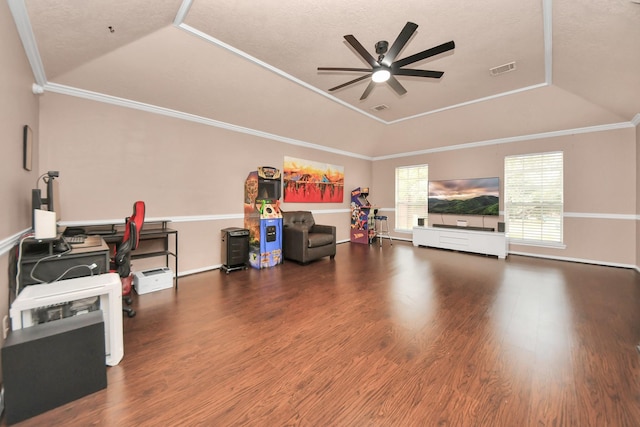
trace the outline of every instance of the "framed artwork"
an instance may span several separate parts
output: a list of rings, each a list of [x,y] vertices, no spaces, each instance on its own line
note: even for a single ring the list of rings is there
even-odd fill
[[[28,171],[32,171],[33,151],[33,133],[31,129],[28,125],[25,125],[23,129],[23,168]]]
[[[285,156],[284,160],[283,177],[283,202],[318,203],[342,203],[344,195],[344,167]]]

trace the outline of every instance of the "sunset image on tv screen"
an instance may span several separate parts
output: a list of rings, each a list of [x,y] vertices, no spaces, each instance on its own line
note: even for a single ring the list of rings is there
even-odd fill
[[[495,177],[491,178],[486,178],[451,180],[431,181],[429,183],[428,213],[434,213],[468,215],[499,215],[499,178]]]

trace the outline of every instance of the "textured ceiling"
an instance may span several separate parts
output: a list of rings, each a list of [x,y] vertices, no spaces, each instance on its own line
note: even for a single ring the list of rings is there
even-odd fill
[[[124,98],[372,157],[476,141],[628,121],[640,112],[640,6],[628,0],[485,0],[479,3],[462,0],[427,0],[379,1],[366,0],[305,2],[297,0],[240,1],[236,0],[109,0],[25,0],[26,8],[48,82]],[[415,22],[419,28],[399,55],[399,59],[451,40],[457,45],[452,51],[412,64],[409,68],[444,71],[442,79],[397,77],[408,92],[400,97],[384,83],[378,85],[364,102],[359,99],[368,82],[363,81],[330,93],[327,89],[356,78],[360,73],[318,72],[317,66],[364,67],[365,63],[342,37],[352,33],[374,57],[376,41],[393,42],[407,21]],[[515,61],[517,70],[493,78],[488,69]],[[390,108],[382,111],[371,110],[382,103]]]
[[[367,65],[344,40],[343,35],[353,34],[375,58],[375,42],[386,39],[391,45],[408,20],[415,22],[419,27],[397,59],[405,57],[451,40],[456,44],[456,50],[413,64],[407,68],[440,70],[446,72],[441,79],[398,77],[408,93],[400,97],[385,84],[379,84],[365,101],[359,99],[369,80],[354,84],[333,93],[338,98],[366,111],[383,102],[389,109],[376,114],[385,120],[393,120],[544,82],[544,52],[541,2],[537,1],[511,2],[507,1],[473,2],[462,0],[405,1],[391,3],[383,1],[338,1],[304,2],[293,0],[242,2],[224,0],[212,2],[194,1],[185,23],[322,90],[326,90],[353,79],[364,73],[317,72],[317,66],[346,67],[362,67]],[[490,76],[488,69],[513,61],[520,65],[517,71],[497,78]]]

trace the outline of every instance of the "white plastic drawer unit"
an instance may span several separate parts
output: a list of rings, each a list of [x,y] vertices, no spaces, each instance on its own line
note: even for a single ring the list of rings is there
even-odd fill
[[[124,356],[122,318],[122,284],[118,274],[111,273],[63,280],[49,284],[33,285],[25,287],[16,298],[9,309],[13,331],[35,325],[33,311],[41,308],[59,305],[63,303],[80,302],[99,295],[100,300],[99,305],[104,317],[105,333],[106,365],[116,366]],[[78,315],[83,312],[88,310],[79,310]]]

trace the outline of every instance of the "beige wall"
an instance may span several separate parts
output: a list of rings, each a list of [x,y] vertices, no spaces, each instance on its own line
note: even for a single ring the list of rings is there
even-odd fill
[[[3,202],[0,217],[0,311],[0,320],[8,314],[8,250],[13,241],[13,237],[30,227],[30,190],[35,184],[37,177],[37,156],[35,156],[34,168],[31,173],[23,169],[23,126],[28,125],[32,128],[36,142],[39,134],[38,123],[38,101],[31,91],[33,76],[6,2],[0,2],[0,94],[0,144],[2,155],[0,155],[0,198]],[[0,333],[0,344],[4,341]]]
[[[64,95],[47,93],[41,97],[41,164],[43,170],[60,170],[59,184],[63,221],[90,221],[119,219],[129,215],[134,200],[144,200],[147,205],[147,217],[178,219],[172,226],[180,231],[180,273],[220,265],[220,229],[230,226],[242,226],[244,183],[249,173],[264,165],[282,168],[284,155],[345,166],[346,190],[370,183],[370,161],[303,147],[210,126]],[[345,196],[344,203],[320,204],[283,204],[283,210],[309,209],[318,211],[315,219],[320,223],[337,225],[338,240],[349,240],[349,197]],[[200,220],[205,217],[217,216],[223,219]],[[336,213],[323,211],[343,210]]]
[[[497,176],[503,179],[503,162],[506,155],[562,150],[565,154],[565,196],[564,249],[517,245],[511,245],[510,250],[519,253],[630,266],[636,265],[636,196],[636,169],[636,136],[633,128],[597,132],[452,150],[387,160],[368,161],[303,147],[210,126],[69,96],[47,93],[40,98],[41,170],[59,169],[63,221],[86,221],[119,220],[129,213],[133,200],[144,199],[148,205],[147,217],[174,219],[173,227],[180,231],[180,274],[206,269],[220,264],[220,230],[225,227],[242,225],[242,186],[248,173],[260,165],[281,166],[285,155],[346,166],[345,201],[341,204],[284,204],[284,210],[303,209],[317,210],[318,221],[338,226],[338,240],[349,240],[348,190],[360,186],[371,186],[371,201],[382,208],[394,208],[394,175],[396,166],[429,163],[431,179],[446,179]],[[501,218],[468,217],[469,225],[495,227]],[[444,222],[455,223],[456,217],[445,215]],[[397,237],[410,239],[412,235],[395,233]],[[389,211],[391,225],[395,219]]]
[[[635,128],[596,132],[454,150],[401,158],[375,161],[373,165],[374,182],[372,192],[375,196],[377,204],[384,207],[394,207],[394,175],[396,166],[429,164],[429,178],[433,180],[499,176],[501,180],[501,195],[503,182],[504,157],[509,155],[553,151],[564,151],[564,198],[565,204],[564,237],[565,249],[554,249],[511,244],[510,251],[537,255],[632,266],[637,265],[636,254],[636,227],[633,219],[637,209],[636,160],[637,156]],[[469,225],[482,226],[482,217],[468,217]],[[484,226],[495,227],[498,220],[486,217]],[[456,223],[456,216],[444,216],[445,223]],[[442,221],[440,215],[430,219],[430,223]],[[505,208],[501,199],[501,211]]]
[[[2,156],[0,156],[0,197],[4,201],[2,209],[2,221],[0,221],[0,240],[30,227],[30,207],[23,196],[28,196],[31,188],[35,185],[38,170],[37,151],[34,155],[33,171],[29,172],[23,169],[23,125],[29,125],[32,129],[36,143],[39,135],[38,122],[38,99],[31,91],[31,86],[34,80],[14,23],[9,12],[6,2],[1,2],[0,7],[0,91],[0,143],[2,147]]]

